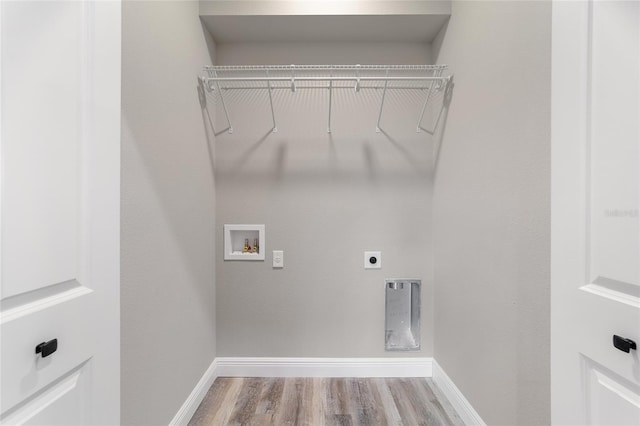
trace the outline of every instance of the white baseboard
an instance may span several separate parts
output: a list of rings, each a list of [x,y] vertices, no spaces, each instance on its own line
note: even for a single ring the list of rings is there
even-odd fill
[[[232,357],[218,357],[216,376],[221,377],[432,377],[432,358],[327,358],[262,358]]]
[[[466,425],[473,425],[486,426],[486,424],[450,378],[444,371],[435,359],[432,363],[433,380],[449,401],[460,417]]]
[[[193,390],[169,424],[171,426],[186,426],[202,401],[213,383],[217,377],[217,359],[214,359],[210,366],[207,369]]]

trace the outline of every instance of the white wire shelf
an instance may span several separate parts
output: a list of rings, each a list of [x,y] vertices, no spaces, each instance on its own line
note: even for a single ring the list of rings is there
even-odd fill
[[[252,65],[234,65],[232,66],[206,66],[200,80],[208,91],[217,91],[228,123],[228,132],[233,134],[233,128],[224,98],[223,92],[230,90],[268,90],[273,126],[272,131],[277,132],[276,116],[273,106],[272,91],[277,90],[290,90],[294,93],[298,90],[319,89],[329,91],[327,132],[331,133],[332,94],[333,90],[350,89],[357,93],[363,90],[382,90],[382,95],[376,128],[376,132],[380,132],[380,126],[387,90],[422,90],[426,92],[425,99],[415,131],[420,132],[422,120],[428,104],[434,93],[445,89],[451,79],[452,75],[444,75],[447,70],[447,65]]]

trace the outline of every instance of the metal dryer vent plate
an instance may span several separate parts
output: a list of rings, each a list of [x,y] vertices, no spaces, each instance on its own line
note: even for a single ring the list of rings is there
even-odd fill
[[[411,351],[420,349],[420,294],[421,280],[402,279],[398,280],[385,280],[385,350],[390,351]]]

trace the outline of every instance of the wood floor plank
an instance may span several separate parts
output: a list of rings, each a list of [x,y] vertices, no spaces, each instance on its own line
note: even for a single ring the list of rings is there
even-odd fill
[[[258,402],[264,384],[264,380],[257,378],[245,378],[234,407],[234,409],[227,423],[228,425],[239,426],[243,426],[248,424],[251,418],[255,415]]]
[[[217,378],[188,424],[192,426],[218,426],[231,425],[270,426],[410,426],[424,425],[435,426],[462,426],[463,423],[451,405],[433,383],[421,378],[236,378]]]
[[[329,415],[328,420],[330,421],[329,425],[332,426],[353,426],[352,417],[351,415],[347,414],[338,414],[334,415]]]
[[[189,426],[198,426],[211,424],[212,421],[218,410],[228,393],[232,383],[233,382],[229,379],[222,378],[215,381],[208,391],[200,405],[192,417],[189,423]]]
[[[416,415],[415,408],[411,405],[410,398],[401,382],[402,379],[396,378],[387,378],[386,382],[401,418],[404,425],[409,425],[413,426],[422,425],[426,425],[426,422],[420,420]]]
[[[257,413],[252,416],[248,423],[249,426],[273,426],[277,424],[274,418],[274,414],[270,413]]]
[[[310,400],[312,399],[305,394],[305,389],[308,379],[300,378],[290,378],[286,379],[282,396],[282,402],[276,414],[276,424],[281,425],[303,425],[306,418],[310,418],[310,409],[305,409],[303,401],[308,398]],[[312,393],[312,385],[311,390]]]
[[[343,378],[330,378],[329,381],[327,398],[328,414],[333,415],[350,415],[350,410],[348,400],[348,395],[346,385],[346,380]]]
[[[381,416],[374,398],[372,389],[369,385],[368,379],[358,378],[347,379],[349,393],[351,410],[355,423],[362,426],[375,425],[386,426],[386,418]]]
[[[302,386],[299,388],[302,392],[302,404],[300,408],[298,419],[298,425],[310,425],[314,424],[313,409],[313,395],[314,389],[313,382],[314,378],[301,378]]]
[[[327,424],[326,417],[328,413],[327,396],[327,392],[328,380],[324,378],[314,378],[312,382],[313,389],[312,404],[312,417],[318,426],[326,426]]]
[[[412,381],[412,385],[416,388],[420,400],[424,405],[426,410],[432,413],[440,419],[441,424],[451,426],[452,423],[442,405],[425,379],[425,380],[416,380]]]
[[[224,386],[228,385],[226,393],[222,399],[218,399],[212,404],[210,412],[206,413],[205,417],[201,423],[196,423],[199,425],[226,425],[231,414],[235,406],[235,403],[241,390],[244,379],[240,378],[219,378],[214,381],[213,387],[218,386]]]
[[[280,405],[284,388],[285,378],[266,378],[265,381],[262,392],[259,399],[256,410],[256,414],[274,414]]]
[[[408,379],[400,379],[401,386],[405,389],[405,394],[408,396],[411,407],[412,406],[421,425],[438,426],[445,426],[446,422],[441,415],[441,406],[439,410],[430,403],[427,395],[420,391],[423,389],[419,381]]]
[[[403,423],[390,390],[384,378],[373,378],[375,379],[370,379],[377,392],[380,399],[380,404],[388,425],[393,426],[402,426]]]
[[[434,394],[436,398],[440,403],[449,420],[453,426],[465,426],[464,422],[450,402],[446,397],[442,391],[437,385],[432,378],[426,378],[425,380],[431,389]]]

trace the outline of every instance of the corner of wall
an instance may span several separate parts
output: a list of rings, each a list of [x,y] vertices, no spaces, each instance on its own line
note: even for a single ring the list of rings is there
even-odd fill
[[[548,424],[550,420],[549,350],[550,186],[550,2],[527,1],[523,2],[453,1],[451,19],[432,44],[438,63],[450,64],[455,79],[447,120],[447,128],[437,160],[434,195],[435,285],[435,358],[488,424]]]
[[[139,2],[130,1],[122,4],[122,195],[121,210],[122,230],[121,253],[121,386],[122,424],[167,424],[183,404],[214,359],[216,351],[215,284],[215,211],[212,133],[206,115],[206,96],[196,82],[203,66],[211,63],[215,55],[215,44],[205,31],[198,18],[198,1]]]

